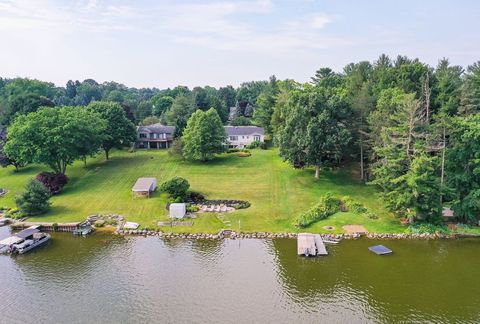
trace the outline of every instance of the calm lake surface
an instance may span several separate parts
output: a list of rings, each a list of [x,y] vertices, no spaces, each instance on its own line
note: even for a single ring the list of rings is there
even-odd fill
[[[367,322],[480,322],[480,240],[434,241],[388,241],[382,242],[395,251],[393,255],[380,257],[368,251],[367,247],[377,242],[370,240],[344,241],[328,248],[330,256],[314,259],[296,257],[296,240],[236,240],[202,241],[177,240],[164,241],[156,237],[143,238],[135,237],[127,238],[98,234],[85,238],[74,237],[70,234],[54,234],[52,240],[45,246],[23,256],[0,256],[0,298],[2,306],[0,323],[34,322],[76,323],[95,322],[110,323],[129,322],[211,323],[215,322],[240,323],[301,322],[305,323],[334,322],[362,323]],[[4,227],[0,229],[0,239],[9,235],[9,229]]]

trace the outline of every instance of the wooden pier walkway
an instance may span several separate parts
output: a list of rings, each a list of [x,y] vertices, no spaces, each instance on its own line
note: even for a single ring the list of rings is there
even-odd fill
[[[40,230],[45,231],[71,232],[72,232],[79,228],[79,227],[81,223],[79,222],[65,223],[59,223],[39,222],[16,222],[11,224],[11,227],[15,229],[23,229],[28,228],[33,226],[37,226]]]
[[[297,237],[297,249],[298,255],[312,256],[323,255],[328,255],[324,242],[319,234],[303,233],[299,233]]]

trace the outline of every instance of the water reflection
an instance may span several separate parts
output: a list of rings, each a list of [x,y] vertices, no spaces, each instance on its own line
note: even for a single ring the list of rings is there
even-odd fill
[[[367,251],[371,241],[347,241],[329,248],[330,255],[324,258],[308,259],[296,257],[296,240],[163,240],[156,237],[127,238],[96,234],[87,238],[77,238],[64,233],[54,235],[53,240],[45,247],[23,256],[14,257],[0,256],[2,305],[16,312],[3,312],[0,322],[31,322],[33,313],[37,322],[100,322],[107,323],[130,322],[224,322],[229,323],[262,322],[404,322],[419,321],[442,322],[477,322],[480,317],[480,283],[478,276],[480,244],[476,241],[424,242],[420,241],[388,242],[395,254],[384,259]],[[0,228],[0,239],[8,235],[4,228]]]
[[[337,312],[345,314],[351,313],[352,318],[361,319],[366,321],[375,319],[383,322],[418,321],[444,322],[453,319],[458,321],[475,322],[480,318],[480,312],[472,306],[479,303],[480,282],[474,279],[478,273],[474,270],[479,264],[478,259],[472,262],[472,255],[480,251],[479,241],[473,246],[469,242],[439,241],[385,241],[395,252],[392,256],[379,257],[369,252],[368,246],[380,243],[366,240],[342,242],[339,246],[329,246],[330,255],[325,258],[310,259],[298,258],[295,254],[295,246],[285,240],[277,240],[272,242],[278,262],[280,279],[293,301],[314,310],[316,304],[320,313],[325,306],[329,312],[332,305]]]

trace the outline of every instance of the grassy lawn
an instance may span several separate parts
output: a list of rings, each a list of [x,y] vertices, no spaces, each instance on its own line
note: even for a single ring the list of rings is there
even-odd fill
[[[174,176],[183,176],[190,182],[192,190],[201,192],[211,199],[237,199],[250,201],[252,205],[250,208],[219,216],[211,213],[199,214],[193,227],[185,227],[161,228],[165,231],[173,230],[180,232],[215,232],[222,228],[228,228],[224,221],[229,219],[232,229],[246,231],[293,232],[298,231],[291,225],[294,217],[315,204],[319,196],[327,192],[340,196],[347,195],[362,203],[372,212],[378,215],[379,219],[372,220],[363,215],[358,215],[351,213],[338,213],[311,226],[307,231],[318,232],[329,232],[322,227],[329,225],[337,227],[334,232],[342,232],[341,226],[347,224],[362,224],[371,232],[400,232],[405,229],[386,211],[374,188],[360,183],[349,170],[324,171],[318,181],[313,178],[313,170],[296,170],[279,159],[277,150],[273,149],[268,151],[254,150],[251,157],[244,158],[225,154],[206,164],[186,162],[168,155],[166,151],[139,151],[133,154],[121,151],[114,152],[110,161],[105,162],[103,156],[90,159],[88,168],[84,169],[80,163],[76,163],[67,170],[70,182],[59,195],[52,198],[52,208],[48,214],[30,218],[31,221],[49,221],[62,222],[83,220],[89,215],[99,213],[116,213],[125,216],[127,220],[137,222],[146,227],[154,228],[159,220],[167,220],[166,196],[157,192],[151,199],[132,198],[131,188],[138,177],[156,177],[160,183]],[[6,197],[0,198],[0,205],[14,207],[14,195],[22,190],[27,179],[46,169],[41,166],[30,166],[16,173],[10,168],[0,170],[0,187],[10,190]]]

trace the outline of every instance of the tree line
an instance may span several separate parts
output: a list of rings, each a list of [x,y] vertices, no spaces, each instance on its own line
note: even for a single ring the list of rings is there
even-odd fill
[[[443,206],[452,207],[456,216],[466,222],[476,222],[480,216],[480,103],[480,62],[474,63],[465,70],[459,66],[452,66],[447,59],[441,59],[435,69],[418,60],[400,56],[393,60],[383,54],[375,62],[361,62],[347,65],[340,74],[328,68],[319,69],[309,84],[292,83],[286,91],[280,86],[267,95],[275,104],[256,107],[255,117],[261,108],[263,114],[271,116],[263,125],[269,130],[280,149],[280,155],[296,167],[314,166],[316,170],[315,177],[319,178],[321,169],[335,167],[350,161],[358,161],[360,178],[380,189],[388,208],[399,216],[409,220],[422,220],[435,223],[441,219]]]

